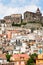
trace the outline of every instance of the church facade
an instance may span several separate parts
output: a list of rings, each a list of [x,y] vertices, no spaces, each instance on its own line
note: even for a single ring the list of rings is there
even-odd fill
[[[38,22],[42,20],[42,14],[39,9],[40,8],[37,8],[36,13],[27,11],[24,13],[24,21],[27,22],[34,22],[34,21]]]

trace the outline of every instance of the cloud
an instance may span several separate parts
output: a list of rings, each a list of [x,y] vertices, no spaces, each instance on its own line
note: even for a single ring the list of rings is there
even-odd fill
[[[11,3],[13,3],[17,2],[17,0],[11,0]]]
[[[13,14],[19,14],[19,13],[23,15],[25,11],[31,11],[35,12],[37,8],[37,6],[35,5],[30,5],[22,7],[14,7],[16,8],[12,7],[9,7],[5,6],[2,4],[0,4],[0,18],[4,18],[2,17]]]
[[[24,1],[25,2],[27,0],[11,0],[11,2],[15,2],[19,1],[23,2]]]
[[[40,0],[31,0],[30,4],[39,4]]]
[[[6,6],[4,5],[0,2],[0,18],[3,18],[4,16],[7,16],[12,14],[19,14],[19,13],[23,15],[25,11],[32,11],[32,12],[35,12],[38,7],[34,2],[37,2],[38,4],[39,0],[31,0],[31,3],[27,5],[24,6],[24,7],[12,7],[12,4],[10,2],[11,6]],[[17,2],[17,0],[9,0],[14,3]],[[18,0],[18,1],[20,1],[20,2],[26,2],[26,0]],[[41,9],[41,7],[39,7]],[[1,0],[0,0],[1,1]],[[14,4],[15,5],[15,4]],[[19,5],[19,4],[18,5]]]
[[[19,1],[23,3],[27,0],[19,0]]]

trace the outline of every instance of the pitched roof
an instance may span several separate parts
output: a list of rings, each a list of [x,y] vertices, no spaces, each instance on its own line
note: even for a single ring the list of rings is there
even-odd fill
[[[16,61],[20,61],[21,60],[22,61],[23,60],[27,61],[28,58],[30,58],[30,56],[26,54],[14,54],[13,56],[12,54],[12,59],[10,60]],[[13,60],[13,59],[14,59],[15,60]]]
[[[0,54],[0,59],[6,59],[6,55],[4,54]]]

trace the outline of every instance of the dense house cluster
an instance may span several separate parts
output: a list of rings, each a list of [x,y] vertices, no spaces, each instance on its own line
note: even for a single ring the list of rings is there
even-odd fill
[[[6,16],[6,17],[5,16],[3,20],[2,19],[0,20],[0,65],[2,64],[2,65],[6,65],[6,62],[7,64],[9,63],[7,62],[6,55],[8,53],[12,55],[10,59],[12,62],[15,62],[11,64],[8,65],[25,65],[27,61],[31,57],[29,56],[30,54],[36,53],[36,54],[40,55],[40,54],[43,54],[43,27],[41,29],[35,29],[35,30],[32,30],[30,28],[15,27],[11,26],[11,23],[14,22],[16,24],[16,23],[20,23],[22,19],[22,15],[21,14],[13,14],[11,16]],[[39,9],[38,8],[36,13],[28,12],[28,14],[27,14],[27,12],[24,13],[25,16],[24,19],[27,22],[32,20],[33,21],[37,19],[37,21],[40,21],[41,20],[42,14],[41,14]],[[40,62],[41,63],[42,62],[43,63],[42,61],[43,61],[43,59],[42,60],[38,58],[38,59],[36,59],[36,65]],[[29,18],[30,15],[30,18]],[[37,14],[37,13],[39,13]],[[35,14],[33,15],[33,14]],[[29,15],[27,16],[27,15]],[[39,62],[38,61],[39,60]],[[40,61],[41,60],[41,62]],[[16,21],[16,22],[15,21]]]
[[[30,54],[36,53],[39,54],[43,53],[43,26],[42,29],[38,30],[33,30],[35,31],[31,32],[31,29],[27,28],[29,29],[18,27],[19,28],[15,27],[10,27],[9,25],[9,28],[7,27],[5,23],[2,22],[0,25],[0,63],[4,63],[2,62],[6,63],[7,62],[6,59],[5,54],[9,53],[10,54],[12,55],[11,59],[14,63],[15,61],[15,65],[20,65],[18,64],[22,65],[21,64],[25,65],[26,61],[29,57],[29,53]],[[2,55],[4,56],[1,56]]]

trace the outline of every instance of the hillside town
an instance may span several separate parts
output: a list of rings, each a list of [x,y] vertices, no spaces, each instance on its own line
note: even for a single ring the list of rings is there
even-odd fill
[[[40,24],[43,24],[43,18],[42,14],[39,9],[38,7],[36,13],[32,12],[30,12],[26,11],[24,14],[24,19],[22,19],[22,15],[20,14],[13,14],[9,16],[6,16],[2,19],[0,19],[0,65],[26,65],[27,60],[30,59],[30,55],[34,54],[34,53],[38,54],[38,57],[36,59],[36,65],[43,65],[43,26]],[[10,62],[10,64],[7,60],[6,55],[7,54],[11,55]],[[23,24],[26,23],[26,25],[17,26],[15,25]],[[13,27],[12,24],[12,23],[14,23]]]

